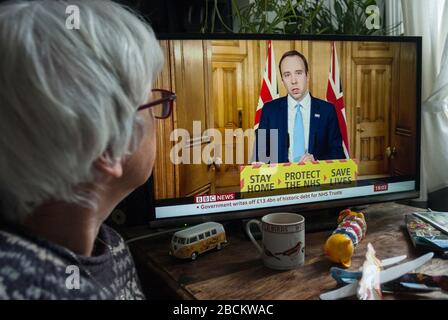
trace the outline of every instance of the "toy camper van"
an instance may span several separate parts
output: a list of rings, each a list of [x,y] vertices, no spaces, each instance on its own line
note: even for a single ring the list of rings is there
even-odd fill
[[[227,243],[224,227],[220,223],[212,222],[206,222],[177,232],[172,236],[170,255],[183,259],[191,258],[191,260],[196,260],[199,254],[214,249],[220,250],[223,245]]]

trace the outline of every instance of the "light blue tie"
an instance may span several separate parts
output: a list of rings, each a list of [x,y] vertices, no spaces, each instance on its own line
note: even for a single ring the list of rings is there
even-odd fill
[[[301,105],[297,103],[296,108],[297,108],[294,125],[293,144],[293,162],[298,162],[305,152],[305,145],[303,120],[301,110]]]

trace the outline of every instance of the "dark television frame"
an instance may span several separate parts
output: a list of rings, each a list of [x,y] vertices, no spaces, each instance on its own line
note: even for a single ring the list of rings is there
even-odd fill
[[[179,216],[171,218],[162,218],[156,219],[155,214],[155,206],[152,179],[143,186],[145,193],[149,192],[148,199],[151,199],[151,204],[145,201],[148,205],[145,211],[150,213],[148,221],[151,228],[174,226],[181,226],[199,223],[209,221],[222,221],[241,220],[260,217],[266,214],[276,211],[289,211],[304,214],[306,219],[312,217],[314,212],[336,208],[353,207],[377,203],[418,198],[420,194],[420,167],[421,123],[421,88],[422,66],[422,37],[414,36],[369,36],[347,35],[313,35],[269,34],[215,34],[206,33],[202,34],[198,33],[190,34],[171,34],[157,34],[158,40],[272,40],[347,41],[390,42],[410,42],[416,44],[416,118],[416,165],[415,188],[413,191],[398,192],[389,194],[381,194],[334,200],[318,201],[318,202],[271,207],[263,209],[249,209],[219,213],[200,214],[192,216]]]

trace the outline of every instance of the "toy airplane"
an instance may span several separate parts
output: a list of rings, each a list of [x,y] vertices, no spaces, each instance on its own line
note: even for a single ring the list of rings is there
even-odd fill
[[[407,273],[397,279],[382,285],[380,289],[384,292],[422,292],[443,291],[448,292],[448,275],[441,275],[437,276],[420,273]],[[362,272],[354,271],[350,271],[340,268],[334,267],[329,270],[332,276],[338,284],[344,285],[352,283],[356,280],[360,280],[362,276]],[[395,259],[394,264],[402,260],[407,256],[401,256],[394,258],[383,260],[383,261]],[[382,264],[382,268],[388,264]]]
[[[362,275],[362,271],[349,271],[345,269],[337,267],[331,267],[330,272],[331,276],[336,280],[337,284],[345,284],[352,283],[356,280],[357,280],[361,279]],[[406,254],[401,256],[399,256],[381,260],[381,267],[386,267],[397,263],[407,258]]]
[[[382,286],[382,291],[385,292],[387,291],[392,292],[414,292],[421,293],[437,291],[448,292],[448,276],[444,275],[437,275],[439,276],[425,274],[421,273],[408,273],[393,281],[387,283]]]
[[[430,252],[416,259],[381,271],[380,274],[380,284],[386,283],[399,278],[404,275],[421,266],[433,258],[434,253]],[[359,279],[355,279],[350,283],[342,287],[325,293],[320,295],[320,300],[335,300],[356,295],[359,283]],[[396,257],[395,260],[402,257]],[[342,276],[341,279],[345,279]]]

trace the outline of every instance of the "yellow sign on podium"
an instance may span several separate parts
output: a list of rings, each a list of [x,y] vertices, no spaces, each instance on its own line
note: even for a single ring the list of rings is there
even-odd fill
[[[357,180],[358,168],[357,161],[353,159],[347,160],[331,160],[291,163],[267,164],[255,164],[240,167],[240,192],[251,192],[270,191],[278,189],[290,189],[302,187],[309,187],[318,186],[326,184],[348,184]]]

